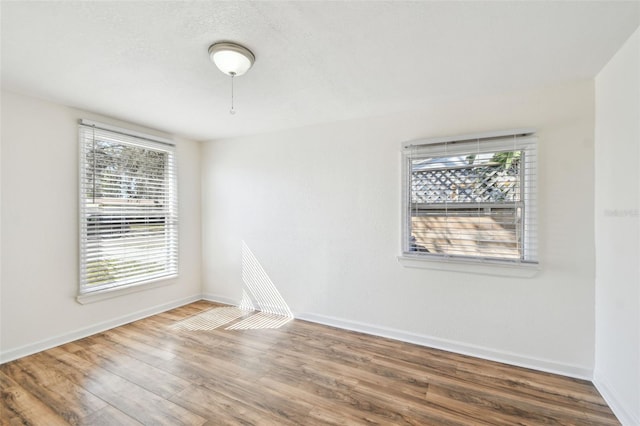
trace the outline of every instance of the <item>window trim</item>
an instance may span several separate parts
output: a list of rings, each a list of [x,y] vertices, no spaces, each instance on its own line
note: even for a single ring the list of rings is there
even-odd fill
[[[78,164],[79,174],[78,178],[79,214],[79,276],[76,299],[80,304],[86,304],[126,294],[172,284],[178,276],[179,260],[178,186],[178,173],[175,143],[168,139],[144,133],[85,119],[78,120],[79,148],[80,157]],[[89,237],[83,233],[84,220],[82,216],[85,206],[83,199],[85,192],[82,181],[86,173],[86,168],[82,156],[85,149],[82,131],[90,128],[115,134],[128,138],[134,138],[137,146],[158,150],[167,150],[173,163],[168,171],[173,174],[169,184],[170,205],[166,208],[168,212],[173,211],[167,215],[175,217],[174,230],[175,254],[172,256],[175,261],[175,272],[140,280],[88,291],[83,285],[83,270],[86,266],[84,260],[85,244],[82,239]]]
[[[402,266],[477,273],[493,275],[523,276],[530,276],[539,269],[537,221],[537,183],[525,180],[522,188],[524,196],[522,201],[525,206],[524,214],[530,215],[533,211],[533,230],[526,230],[527,222],[523,221],[523,232],[529,236],[524,238],[523,253],[523,259],[504,259],[442,254],[424,253],[418,253],[410,250],[411,196],[411,150],[420,149],[424,151],[437,150],[433,145],[439,145],[445,143],[454,143],[485,142],[482,151],[492,151],[494,146],[498,149],[504,150],[504,143],[496,141],[503,138],[512,137],[520,138],[517,146],[525,151],[533,152],[537,156],[538,145],[534,127],[513,129],[452,136],[421,139],[402,143],[401,147],[402,167],[402,228],[401,253],[398,259]],[[537,181],[537,157],[533,164],[534,170],[533,178]],[[527,258],[526,252],[534,249],[534,256]],[[530,190],[524,189],[533,185],[533,196]],[[537,242],[532,246],[529,238]],[[460,150],[460,153],[468,153],[468,150]],[[518,268],[525,271],[518,272]],[[455,149],[452,154],[456,153]]]
[[[133,137],[146,140],[152,142],[164,144],[175,148],[175,144],[172,140],[165,138],[136,131],[115,126],[98,122],[92,120],[84,119],[80,119],[78,122],[79,125],[83,125],[89,127],[94,127],[97,129],[104,130],[120,134],[124,136]]]
[[[81,304],[88,304],[129,294],[145,290],[161,287],[172,284],[172,280],[178,277],[177,273],[176,275],[164,277],[146,281],[99,290],[85,293],[77,293],[76,300]]]
[[[484,260],[469,258],[445,257],[441,257],[425,255],[417,255],[403,254],[396,257],[398,261],[403,267],[412,268],[467,273],[475,275],[481,275],[528,278],[536,276],[541,269],[539,261],[535,263],[529,262],[507,262],[496,260]]]

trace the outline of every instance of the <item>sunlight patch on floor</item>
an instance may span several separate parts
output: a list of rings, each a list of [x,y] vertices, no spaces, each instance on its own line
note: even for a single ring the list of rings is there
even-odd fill
[[[292,317],[279,315],[265,312],[258,312],[226,328],[226,330],[237,330],[260,329],[274,329],[279,328],[293,319]]]
[[[172,329],[183,331],[208,331],[217,329],[226,326],[226,330],[274,329],[279,328],[293,319],[293,317],[270,313],[244,309],[236,307],[220,307],[218,308],[213,308],[177,322],[171,326]]]
[[[172,328],[185,331],[192,331],[213,330],[229,323],[247,314],[247,311],[234,307],[220,307],[208,310],[180,321],[173,325]]]

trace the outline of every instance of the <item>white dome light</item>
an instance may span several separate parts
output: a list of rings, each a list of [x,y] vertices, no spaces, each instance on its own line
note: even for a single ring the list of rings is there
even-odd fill
[[[214,44],[209,47],[208,51],[211,59],[220,70],[224,73],[231,76],[240,76],[247,72],[252,66],[255,60],[255,57],[251,51],[240,45],[228,42],[220,42]]]

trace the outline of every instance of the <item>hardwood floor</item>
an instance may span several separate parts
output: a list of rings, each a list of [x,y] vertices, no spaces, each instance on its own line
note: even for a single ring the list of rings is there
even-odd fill
[[[5,364],[0,366],[0,424],[64,425],[69,424],[100,425],[313,425],[317,424],[452,425],[615,425],[620,424],[590,382],[510,366],[391,340],[332,328],[298,320],[286,322],[268,315],[250,313],[208,302],[201,301]]]

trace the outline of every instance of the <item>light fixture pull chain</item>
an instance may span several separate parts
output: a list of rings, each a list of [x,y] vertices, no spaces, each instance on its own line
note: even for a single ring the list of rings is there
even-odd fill
[[[233,115],[237,112],[235,110],[234,107],[234,81],[235,73],[230,73],[231,77],[231,105],[230,114]]]

